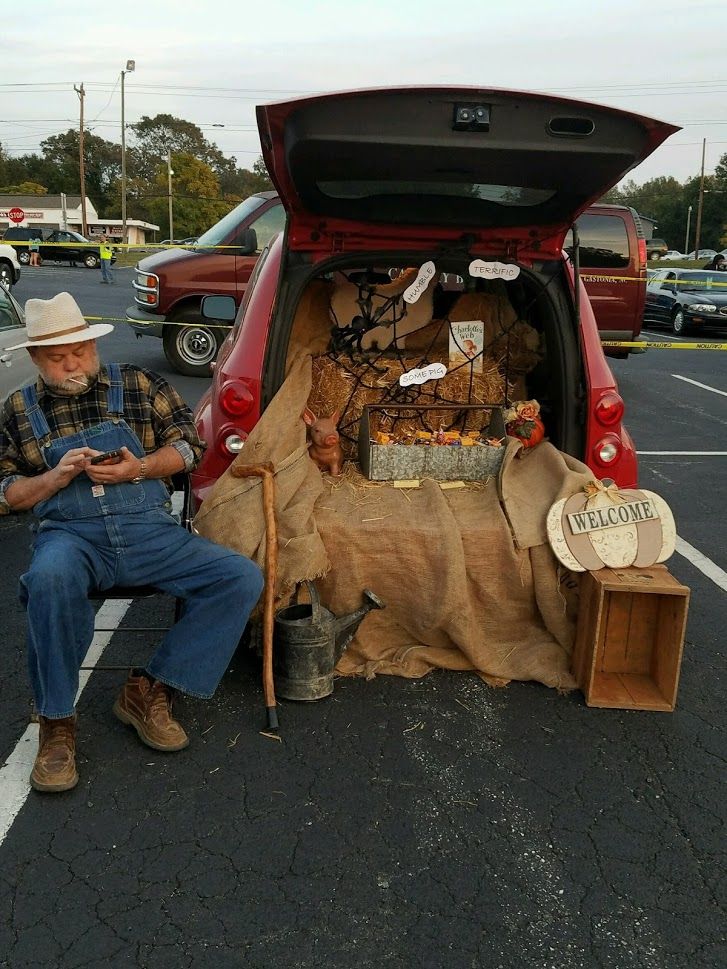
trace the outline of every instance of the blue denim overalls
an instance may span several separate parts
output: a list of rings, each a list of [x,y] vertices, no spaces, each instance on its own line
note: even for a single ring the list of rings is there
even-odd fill
[[[162,507],[172,508],[164,482],[157,479],[149,480],[136,484],[129,482],[108,486],[96,486],[84,472],[50,498],[37,504],[33,510],[40,520],[73,521],[113,514],[129,514]],[[22,393],[27,416],[47,467],[53,469],[68,450],[86,446],[102,452],[117,449],[125,446],[138,458],[144,457],[145,452],[138,438],[123,418],[123,403],[124,395],[121,371],[117,364],[109,364],[108,369],[110,384],[107,399],[108,420],[86,430],[53,440],[45,417],[38,403],[35,385],[23,387]]]
[[[75,706],[79,670],[93,636],[94,611],[87,594],[94,589],[151,584],[185,600],[182,619],[168,631],[146,668],[153,677],[194,696],[212,696],[238,643],[250,613],[262,590],[263,580],[259,568],[243,556],[191,533],[179,526],[169,513],[169,497],[164,483],[154,479],[135,484],[95,486],[84,472],[53,496],[37,504],[33,510],[40,520],[30,568],[21,578],[20,596],[28,615],[29,670],[38,714],[51,718],[71,716]],[[110,383],[107,400],[108,420],[71,436],[52,438],[33,385],[22,389],[26,412],[47,466],[52,469],[69,449],[86,446],[103,451],[127,446],[138,458],[144,456],[142,445],[123,417],[123,386],[120,368],[112,363],[108,368]]]

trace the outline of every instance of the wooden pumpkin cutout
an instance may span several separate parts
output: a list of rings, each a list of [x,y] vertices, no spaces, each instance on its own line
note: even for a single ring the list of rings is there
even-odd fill
[[[613,483],[589,482],[582,492],[557,502],[551,508],[547,517],[547,532],[552,549],[561,563],[573,571],[596,571],[604,567],[621,568],[632,566],[643,568],[666,560],[674,553],[676,530],[671,510],[661,497],[650,491],[629,489],[619,490]]]

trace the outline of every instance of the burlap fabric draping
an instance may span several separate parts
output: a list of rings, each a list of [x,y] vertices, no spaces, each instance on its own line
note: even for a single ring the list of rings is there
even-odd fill
[[[305,425],[300,418],[310,392],[311,380],[311,357],[300,357],[292,368],[287,379],[247,439],[244,449],[217,482],[194,520],[194,527],[199,534],[242,553],[264,567],[265,557],[265,526],[262,502],[262,483],[260,479],[237,479],[230,472],[236,464],[251,465],[271,462],[275,470],[275,510],[278,535],[278,594],[283,595],[304,579],[315,579],[329,570],[330,562],[317,528],[313,511],[315,503],[323,490],[323,479],[318,469],[308,456]]]
[[[343,480],[322,477],[305,452],[303,423],[290,418],[302,412],[310,390],[310,360],[297,363],[236,461],[272,461],[276,468],[276,509],[279,520],[280,592],[302,579],[320,576],[317,586],[324,604],[339,616],[359,607],[363,589],[369,587],[387,603],[387,609],[368,614],[338,665],[339,673],[371,676],[381,672],[417,678],[435,668],[474,670],[491,683],[502,684],[512,679],[535,680],[564,690],[576,686],[568,668],[574,633],[575,607],[568,583],[546,543],[545,516],[551,504],[592,478],[590,471],[546,443],[526,452],[516,440],[509,441],[499,481],[444,492],[435,481],[424,480],[420,488],[402,492],[386,484],[374,484],[349,471]],[[220,479],[194,523],[201,534],[263,562],[264,541],[260,487],[255,481],[233,479],[228,472]]]

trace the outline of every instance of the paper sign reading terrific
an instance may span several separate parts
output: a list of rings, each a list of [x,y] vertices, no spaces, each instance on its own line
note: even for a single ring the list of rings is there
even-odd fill
[[[404,291],[403,296],[404,301],[411,304],[416,302],[427,288],[435,272],[435,265],[433,261],[428,261],[420,267],[416,280]]]
[[[405,387],[414,384],[422,384],[431,379],[439,379],[447,374],[447,369],[442,363],[435,363],[422,368],[411,370],[400,375],[399,380],[400,385]]]
[[[510,281],[516,278],[520,273],[520,266],[513,264],[507,264],[497,261],[487,262],[480,259],[476,259],[469,264],[469,275],[481,277],[488,279],[502,279],[506,281]]]
[[[647,500],[628,502],[590,509],[566,515],[572,533],[576,535],[645,521],[659,517],[651,501]]]

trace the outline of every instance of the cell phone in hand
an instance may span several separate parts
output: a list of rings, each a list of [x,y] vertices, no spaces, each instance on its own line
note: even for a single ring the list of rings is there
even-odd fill
[[[98,465],[110,459],[122,457],[120,448],[102,453],[91,458],[89,463],[92,465]]]

